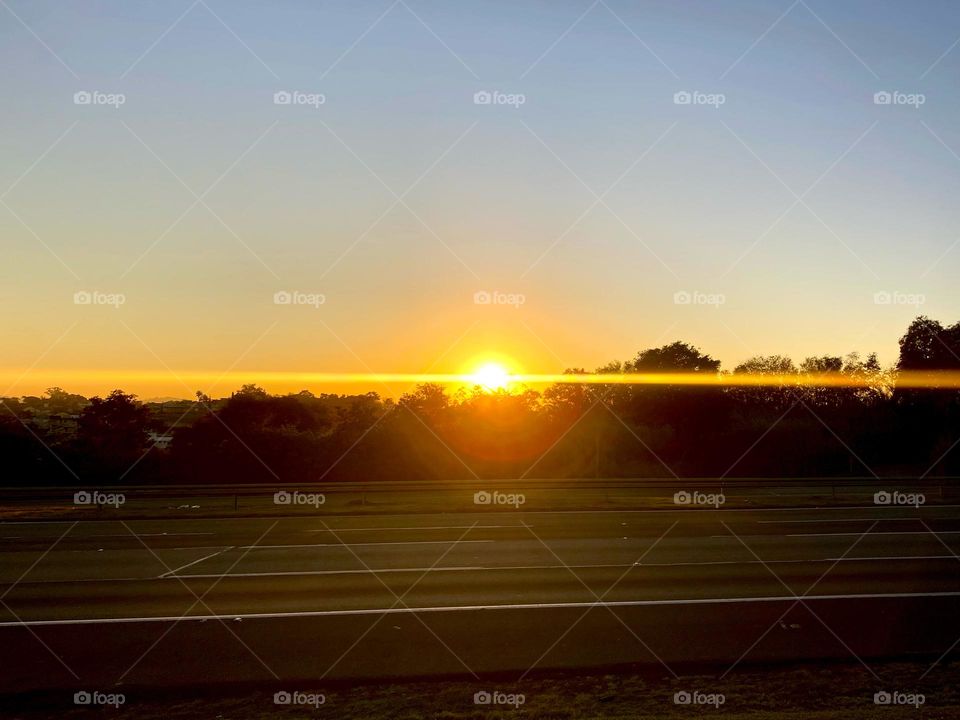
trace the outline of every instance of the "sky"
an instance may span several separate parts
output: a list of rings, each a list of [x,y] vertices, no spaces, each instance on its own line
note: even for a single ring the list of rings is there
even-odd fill
[[[622,0],[443,2],[428,1],[4,0],[0,5],[0,89],[0,395],[36,394],[52,384],[89,395],[120,386],[145,398],[230,392],[239,377],[271,372],[270,391],[299,391],[302,381],[283,382],[281,373],[458,373],[494,358],[517,371],[549,373],[630,358],[642,349],[683,339],[732,366],[756,354],[808,355],[878,352],[882,363],[896,362],[897,340],[919,313],[951,324],[959,319],[960,191],[960,7],[954,2],[626,2]],[[394,397],[405,388],[360,383],[309,388],[318,391],[370,389]],[[190,373],[214,377],[205,388]]]

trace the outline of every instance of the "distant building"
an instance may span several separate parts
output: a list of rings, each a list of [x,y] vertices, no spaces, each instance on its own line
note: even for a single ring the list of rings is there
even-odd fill
[[[79,425],[79,414],[58,413],[60,414],[38,415],[34,416],[33,420],[36,425],[44,430],[52,437],[58,440],[64,440],[71,439],[76,437]]]
[[[172,442],[173,438],[172,434],[152,432],[148,432],[148,438],[151,444],[159,449],[163,450],[168,448]]]
[[[144,402],[145,407],[150,411],[152,420],[157,424],[164,427],[189,427],[205,413],[205,409],[195,401],[189,400],[168,400],[160,402]]]

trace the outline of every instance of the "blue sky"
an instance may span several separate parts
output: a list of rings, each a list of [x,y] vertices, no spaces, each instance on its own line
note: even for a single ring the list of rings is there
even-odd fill
[[[955,322],[958,306],[960,144],[958,92],[960,10],[955,3],[797,2],[232,2],[5,2],[0,9],[0,52],[5,65],[0,187],[2,368],[121,369],[459,371],[476,356],[503,352],[530,372],[597,365],[676,338],[694,342],[732,366],[753,354],[805,355],[878,350],[886,363],[896,359],[896,340],[916,313]],[[324,294],[323,307],[277,306],[272,295],[285,290]],[[522,294],[523,306],[477,306],[472,299],[479,289]],[[124,295],[121,307],[75,305],[78,290]],[[123,94],[122,106],[74,104],[77,91]],[[323,94],[323,105],[275,105],[277,91]],[[478,90],[523,95],[521,105],[475,105]],[[722,105],[674,103],[675,92],[722,96]],[[875,105],[879,91],[902,92],[903,104]],[[28,373],[20,389],[36,392]],[[696,300],[678,305],[678,292]]]

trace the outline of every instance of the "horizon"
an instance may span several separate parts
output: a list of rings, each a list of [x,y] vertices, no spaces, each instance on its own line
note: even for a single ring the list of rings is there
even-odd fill
[[[23,371],[0,368],[0,385],[8,388],[0,397],[40,397],[50,388],[57,387],[86,396],[102,396],[117,388],[137,396],[143,402],[152,402],[155,398],[193,400],[197,392],[209,394],[246,385],[256,385],[273,394],[287,394],[305,391],[348,395],[375,392],[383,398],[395,399],[423,384],[436,384],[456,388],[484,387],[500,389],[541,388],[558,383],[591,384],[671,384],[708,383],[702,380],[692,380],[681,374],[661,377],[648,373],[603,371],[609,363],[592,371],[564,368],[555,372],[535,372],[522,370],[501,357],[491,356],[475,361],[473,370],[465,372],[447,372],[407,373],[368,371],[359,373],[315,372],[282,372],[266,370],[227,371],[166,369],[150,372],[115,369],[96,369],[68,370],[53,368]],[[726,368],[721,360],[716,370],[717,378],[743,385],[779,385],[789,380],[788,375],[749,374],[740,367],[752,359],[778,357],[794,360],[776,352],[744,358],[736,366]],[[829,373],[820,373],[806,382],[811,386],[851,385],[860,381],[840,375],[835,378]],[[880,370],[897,376],[897,384],[902,387],[924,387],[923,382],[911,378],[909,372],[897,372],[897,362],[880,365]],[[956,382],[951,372],[941,371],[933,387],[954,387]],[[177,388],[186,394],[178,395],[172,390],[167,394],[145,395],[142,389],[150,387]],[[832,357],[844,361],[853,356],[865,360],[875,353],[852,351]],[[492,384],[483,378],[484,370],[504,375]],[[814,360],[828,356],[815,354],[804,356],[803,360]],[[12,393],[27,382],[31,383],[24,392]],[[197,385],[196,390],[186,391],[190,383]],[[705,349],[677,340],[700,351]],[[795,363],[799,374],[802,362]]]
[[[0,308],[5,370],[28,381],[32,371],[179,371],[462,373],[491,356],[526,373],[558,372],[569,366],[598,367],[623,351],[683,338],[725,362],[761,354],[877,352],[883,365],[894,362],[898,334],[917,313],[950,320],[960,305],[955,199],[960,186],[960,135],[951,119],[960,105],[952,80],[957,63],[949,3],[932,3],[921,13],[863,2],[821,8],[748,1],[734,7],[576,3],[490,4],[457,11],[435,3],[328,3],[321,9],[293,0],[272,7],[101,3],[96,6],[7,3],[0,33],[7,58],[30,59],[8,85],[7,135],[0,227],[8,236],[7,302]],[[173,378],[143,393],[169,395],[181,391]]]

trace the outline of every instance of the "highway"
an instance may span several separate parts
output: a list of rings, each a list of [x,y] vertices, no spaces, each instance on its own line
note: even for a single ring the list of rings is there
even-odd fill
[[[646,665],[673,676],[696,664],[727,674],[754,663],[830,658],[868,665],[872,658],[922,656],[930,664],[952,649],[960,631],[960,505],[946,503],[919,507],[834,506],[818,508],[651,509],[595,511],[532,511],[489,507],[480,512],[348,516],[324,513],[280,517],[10,521],[0,524],[0,692],[59,687],[289,681],[503,673],[516,680],[537,669]]]

